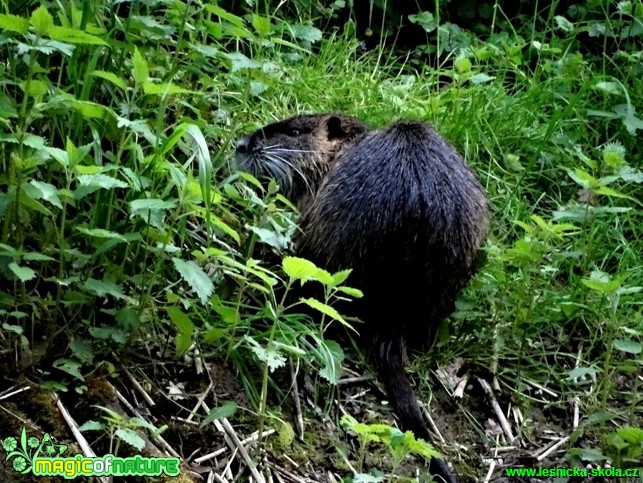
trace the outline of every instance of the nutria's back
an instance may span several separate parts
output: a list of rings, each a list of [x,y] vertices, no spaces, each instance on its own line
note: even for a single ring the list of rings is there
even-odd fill
[[[330,270],[353,268],[351,283],[363,289],[366,297],[352,307],[366,321],[365,330],[382,336],[392,329],[415,341],[420,332],[431,332],[438,320],[452,311],[454,299],[471,276],[474,259],[485,238],[488,226],[488,205],[485,193],[475,176],[452,146],[432,128],[423,122],[399,122],[381,130],[371,130],[354,118],[336,114],[301,115],[267,126],[240,141],[237,153],[240,167],[255,174],[269,174],[281,182],[286,194],[302,211],[301,224],[303,235],[295,242],[299,254]],[[423,321],[407,320],[419,310],[426,315]],[[396,316],[402,323],[391,324],[381,314]]]
[[[407,343],[421,345],[436,328],[438,322],[453,310],[455,298],[474,273],[474,261],[487,233],[489,214],[487,198],[481,185],[455,149],[430,126],[422,122],[399,122],[381,130],[371,130],[355,118],[336,114],[320,114],[294,117],[265,127],[241,140],[236,147],[239,167],[256,175],[267,175],[277,178],[285,193],[300,209],[302,234],[295,242],[298,254],[331,271],[353,268],[348,284],[363,289],[364,297],[350,304],[348,311],[365,322],[359,329],[397,410],[405,430],[412,430],[419,438],[431,439],[417,402],[417,398],[403,369]],[[456,482],[444,461],[434,460],[430,469],[445,481]]]

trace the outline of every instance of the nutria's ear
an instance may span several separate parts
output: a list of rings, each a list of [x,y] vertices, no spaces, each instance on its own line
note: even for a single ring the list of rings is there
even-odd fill
[[[342,122],[340,118],[336,116],[332,116],[327,119],[328,140],[345,137],[348,133],[343,129]]]

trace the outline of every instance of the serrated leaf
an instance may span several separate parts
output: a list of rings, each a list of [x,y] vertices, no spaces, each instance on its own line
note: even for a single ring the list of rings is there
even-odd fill
[[[587,376],[592,376],[597,374],[601,372],[601,370],[596,368],[588,367],[577,367],[569,371],[567,379],[571,381]]]
[[[87,101],[83,101],[75,100],[71,102],[71,107],[78,112],[84,117],[90,119],[102,119],[113,113],[110,109],[105,106],[93,102]]]
[[[169,209],[173,208],[176,204],[174,201],[167,201],[159,199],[140,199],[130,202],[130,217],[140,216],[147,224],[148,220],[152,226],[159,228],[163,227],[165,212]]]
[[[604,281],[595,279],[582,279],[581,282],[586,286],[595,291],[603,293],[611,293],[616,291],[622,284],[622,280],[617,278],[618,279]]]
[[[92,278],[88,278],[83,285],[86,290],[93,293],[99,297],[103,297],[110,295],[118,299],[124,299],[125,297],[123,290],[121,286],[111,281],[107,280],[97,280]]]
[[[33,11],[30,19],[30,23],[33,28],[38,36],[46,36],[54,25],[53,18],[44,5],[42,5]]]
[[[134,53],[132,57],[132,75],[137,85],[142,85],[148,80],[149,76],[149,71],[147,63],[137,48],[136,47]]]
[[[167,308],[168,315],[176,327],[178,333],[175,340],[176,342],[176,347],[177,355],[183,355],[189,349],[193,342],[194,325],[186,314],[178,307],[174,306]]]
[[[201,303],[206,304],[214,291],[214,285],[213,283],[199,265],[192,261],[185,261],[175,257],[172,260],[176,269],[181,276],[196,293],[200,299]]]
[[[7,14],[0,14],[0,30],[4,30],[18,33],[22,34],[26,34],[29,29],[29,20],[15,15]]]
[[[342,348],[336,341],[328,340],[318,340],[318,351],[321,355],[323,367],[319,371],[319,376],[334,384],[338,384],[342,371],[342,366],[345,356]]]
[[[127,89],[127,84],[125,80],[119,77],[115,74],[110,72],[100,70],[96,70],[91,73],[93,76],[101,78],[108,81],[112,83],[124,91]]]
[[[81,365],[78,361],[68,359],[59,359],[53,362],[53,367],[65,372],[82,381],[85,381],[84,376],[80,373]]]
[[[57,26],[53,26],[49,31],[49,37],[56,40],[72,44],[87,45],[107,45],[107,43],[102,39],[86,32],[82,30],[69,27]]]
[[[167,95],[186,94],[190,94],[194,92],[184,88],[172,83],[165,83],[157,84],[147,81],[143,82],[143,89],[145,94],[156,95]]]
[[[574,448],[570,450],[570,454],[574,454],[584,461],[588,461],[596,463],[607,461],[607,457],[598,449],[592,448]]]
[[[309,306],[322,313],[337,321],[338,321],[344,325],[349,326],[349,325],[343,318],[336,309],[320,301],[313,298],[309,298],[303,299],[299,299]]]
[[[116,239],[125,242],[129,242],[126,238],[118,233],[98,228],[94,228],[76,227],[76,230],[88,236],[99,238],[112,239]]]
[[[613,342],[613,347],[618,350],[624,352],[631,354],[640,354],[643,350],[643,345],[640,343],[635,341],[622,339],[615,339]]]
[[[32,179],[29,183],[33,186],[41,193],[39,199],[43,199],[62,210],[63,206],[57,192],[57,188],[51,184],[38,181]]]
[[[279,419],[274,418],[274,422],[275,421],[274,425],[278,433],[278,437],[280,444],[284,447],[289,447],[294,440],[296,435],[292,426],[286,421]]]
[[[289,238],[281,234],[274,231],[258,227],[252,226],[250,228],[258,237],[260,242],[268,245],[278,249],[279,250],[283,250],[287,248],[289,240]]]
[[[569,176],[578,184],[582,187],[586,189],[591,189],[599,185],[599,181],[588,173],[578,168],[574,170],[568,169],[566,170]]]
[[[314,263],[302,258],[294,257],[285,257],[282,261],[282,267],[291,280],[300,280],[304,283],[311,280],[315,280],[329,286],[333,286],[333,276],[327,271],[317,267]]]
[[[236,412],[237,408],[237,404],[233,401],[227,401],[220,406],[212,409],[211,409],[199,427],[203,427],[218,419],[227,418],[231,416]]]
[[[104,427],[101,423],[93,420],[89,420],[77,428],[82,432],[89,431],[101,431],[105,428]]]
[[[243,337],[250,345],[250,349],[260,361],[266,364],[271,372],[286,365],[286,358],[278,351],[278,347],[273,345],[267,348],[263,347],[252,338],[248,336]]]
[[[475,85],[481,85],[489,82],[495,79],[495,77],[494,76],[490,76],[484,73],[478,73],[473,75],[468,78],[468,81],[474,84]]]
[[[36,277],[36,272],[28,267],[20,266],[14,262],[11,262],[8,266],[11,271],[17,276],[20,281],[25,282],[29,281]]]
[[[312,43],[319,41],[322,37],[322,32],[317,28],[311,25],[300,24],[291,25],[291,32],[293,36],[298,39],[306,41]]]
[[[37,79],[32,79],[28,86],[27,90],[27,94],[32,97],[39,97],[43,96],[47,93],[48,89],[47,84],[41,80]],[[24,87],[27,87],[26,83],[21,85]]]
[[[145,440],[134,431],[130,429],[126,428],[121,428],[116,430],[115,435],[124,442],[128,444],[133,447],[139,451],[142,451],[145,447]]]
[[[240,17],[228,12],[222,8],[216,5],[210,3],[206,3],[205,8],[208,12],[212,13],[238,27],[243,28],[245,27],[245,21]]]
[[[28,261],[55,261],[55,258],[36,252],[29,252],[24,254],[23,253],[22,259]]]
[[[572,31],[574,27],[573,23],[563,16],[558,15],[554,17],[554,18],[556,25],[557,28],[565,32],[570,32]]]
[[[261,69],[261,63],[257,61],[253,60],[249,58],[241,52],[234,52],[232,53],[224,53],[223,55],[231,61],[231,71],[234,72],[238,71],[242,69]]]
[[[231,227],[218,217],[212,215],[211,221],[213,225],[221,230],[232,238],[239,244],[242,243],[239,234]]]
[[[345,269],[347,270],[342,270],[332,274],[333,286],[337,286],[340,285],[346,281],[352,271],[352,269]]]
[[[81,186],[96,186],[104,189],[121,188],[127,188],[128,184],[125,182],[116,178],[103,174],[95,174],[91,175],[78,175],[77,178]]]
[[[78,359],[84,363],[91,363],[94,358],[94,354],[91,345],[81,339],[75,338],[70,342],[69,346],[72,351],[73,355]]]
[[[350,287],[342,286],[341,286],[337,288],[338,291],[346,294],[354,298],[362,298],[364,295],[362,291],[358,289]]]
[[[618,83],[614,82],[602,81],[604,82],[598,82],[594,87],[597,89],[610,94],[617,95],[623,95],[623,91]]]
[[[261,36],[266,36],[270,34],[271,28],[271,23],[269,17],[264,17],[254,14],[252,16],[252,23],[253,27],[257,33]]]

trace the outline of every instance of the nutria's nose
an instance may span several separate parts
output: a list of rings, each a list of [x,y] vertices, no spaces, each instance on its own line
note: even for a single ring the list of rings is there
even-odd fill
[[[248,151],[249,139],[245,137],[243,138],[237,142],[236,147],[236,154],[238,155],[242,155],[247,153]]]

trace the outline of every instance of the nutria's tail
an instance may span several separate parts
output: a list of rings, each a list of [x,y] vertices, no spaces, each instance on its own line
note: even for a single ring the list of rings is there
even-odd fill
[[[417,401],[417,397],[404,370],[404,362],[406,355],[404,344],[402,340],[397,339],[385,341],[377,341],[374,345],[371,354],[390,399],[394,402],[403,429],[412,431],[416,437],[430,442],[431,438]],[[432,474],[446,483],[458,483],[445,461],[435,458],[430,461],[429,469]]]

